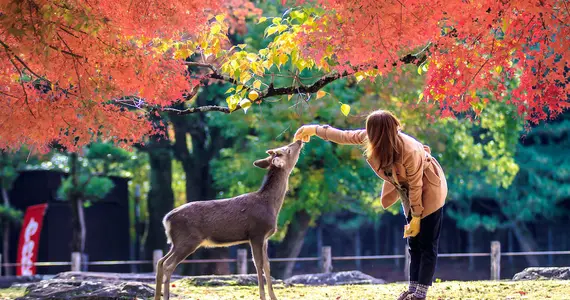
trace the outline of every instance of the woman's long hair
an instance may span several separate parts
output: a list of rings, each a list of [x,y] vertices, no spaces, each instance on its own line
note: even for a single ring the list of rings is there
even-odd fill
[[[394,163],[400,159],[401,151],[401,145],[402,141],[399,137],[398,133],[400,129],[400,122],[391,112],[383,110],[378,110],[368,115],[366,122],[366,130],[368,139],[366,147],[366,154],[369,159],[373,158],[379,162],[379,170],[386,169],[390,169]]]

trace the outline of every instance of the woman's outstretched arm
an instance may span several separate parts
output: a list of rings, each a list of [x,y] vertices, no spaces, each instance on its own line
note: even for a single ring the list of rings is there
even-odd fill
[[[299,128],[296,133],[294,139],[297,140],[301,140],[305,142],[308,142],[311,136],[316,135],[322,139],[327,140],[334,142],[338,144],[347,144],[355,145],[365,143],[367,136],[365,129],[349,130],[342,130],[332,127],[328,125],[306,125]]]

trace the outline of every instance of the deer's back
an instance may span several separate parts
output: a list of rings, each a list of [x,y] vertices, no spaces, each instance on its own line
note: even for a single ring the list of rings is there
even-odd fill
[[[183,235],[189,235],[203,241],[203,246],[227,246],[237,243],[246,242],[253,238],[262,236],[265,237],[274,233],[276,225],[276,215],[270,208],[265,199],[261,199],[256,193],[252,193],[232,198],[219,200],[199,201],[186,204],[177,208],[168,214],[165,218],[170,224],[171,231],[176,228],[182,228],[182,230],[177,230]],[[176,238],[172,231],[172,237],[174,243]]]

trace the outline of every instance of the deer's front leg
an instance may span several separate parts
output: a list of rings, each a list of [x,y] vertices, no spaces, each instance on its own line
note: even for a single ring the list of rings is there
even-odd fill
[[[268,255],[268,241],[266,240],[264,241],[263,250],[263,258],[264,256],[263,263],[263,268],[267,284],[268,290],[269,295],[271,300],[277,300],[277,296],[276,298],[272,285],[272,282],[270,272],[270,265]]]
[[[264,239],[252,239],[250,242],[253,257],[257,273],[259,290],[260,298],[261,300],[265,300],[264,285],[263,276],[262,274],[264,263],[263,247]]]

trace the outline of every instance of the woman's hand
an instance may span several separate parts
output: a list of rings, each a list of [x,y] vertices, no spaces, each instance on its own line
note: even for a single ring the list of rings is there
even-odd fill
[[[304,125],[297,130],[294,136],[294,141],[300,140],[303,142],[309,142],[311,136],[315,135],[316,134],[316,130],[318,125]]]
[[[409,224],[405,225],[404,230],[404,238],[413,237],[417,236],[419,234],[420,230],[420,224],[421,218],[419,217],[413,216],[412,219]]]

